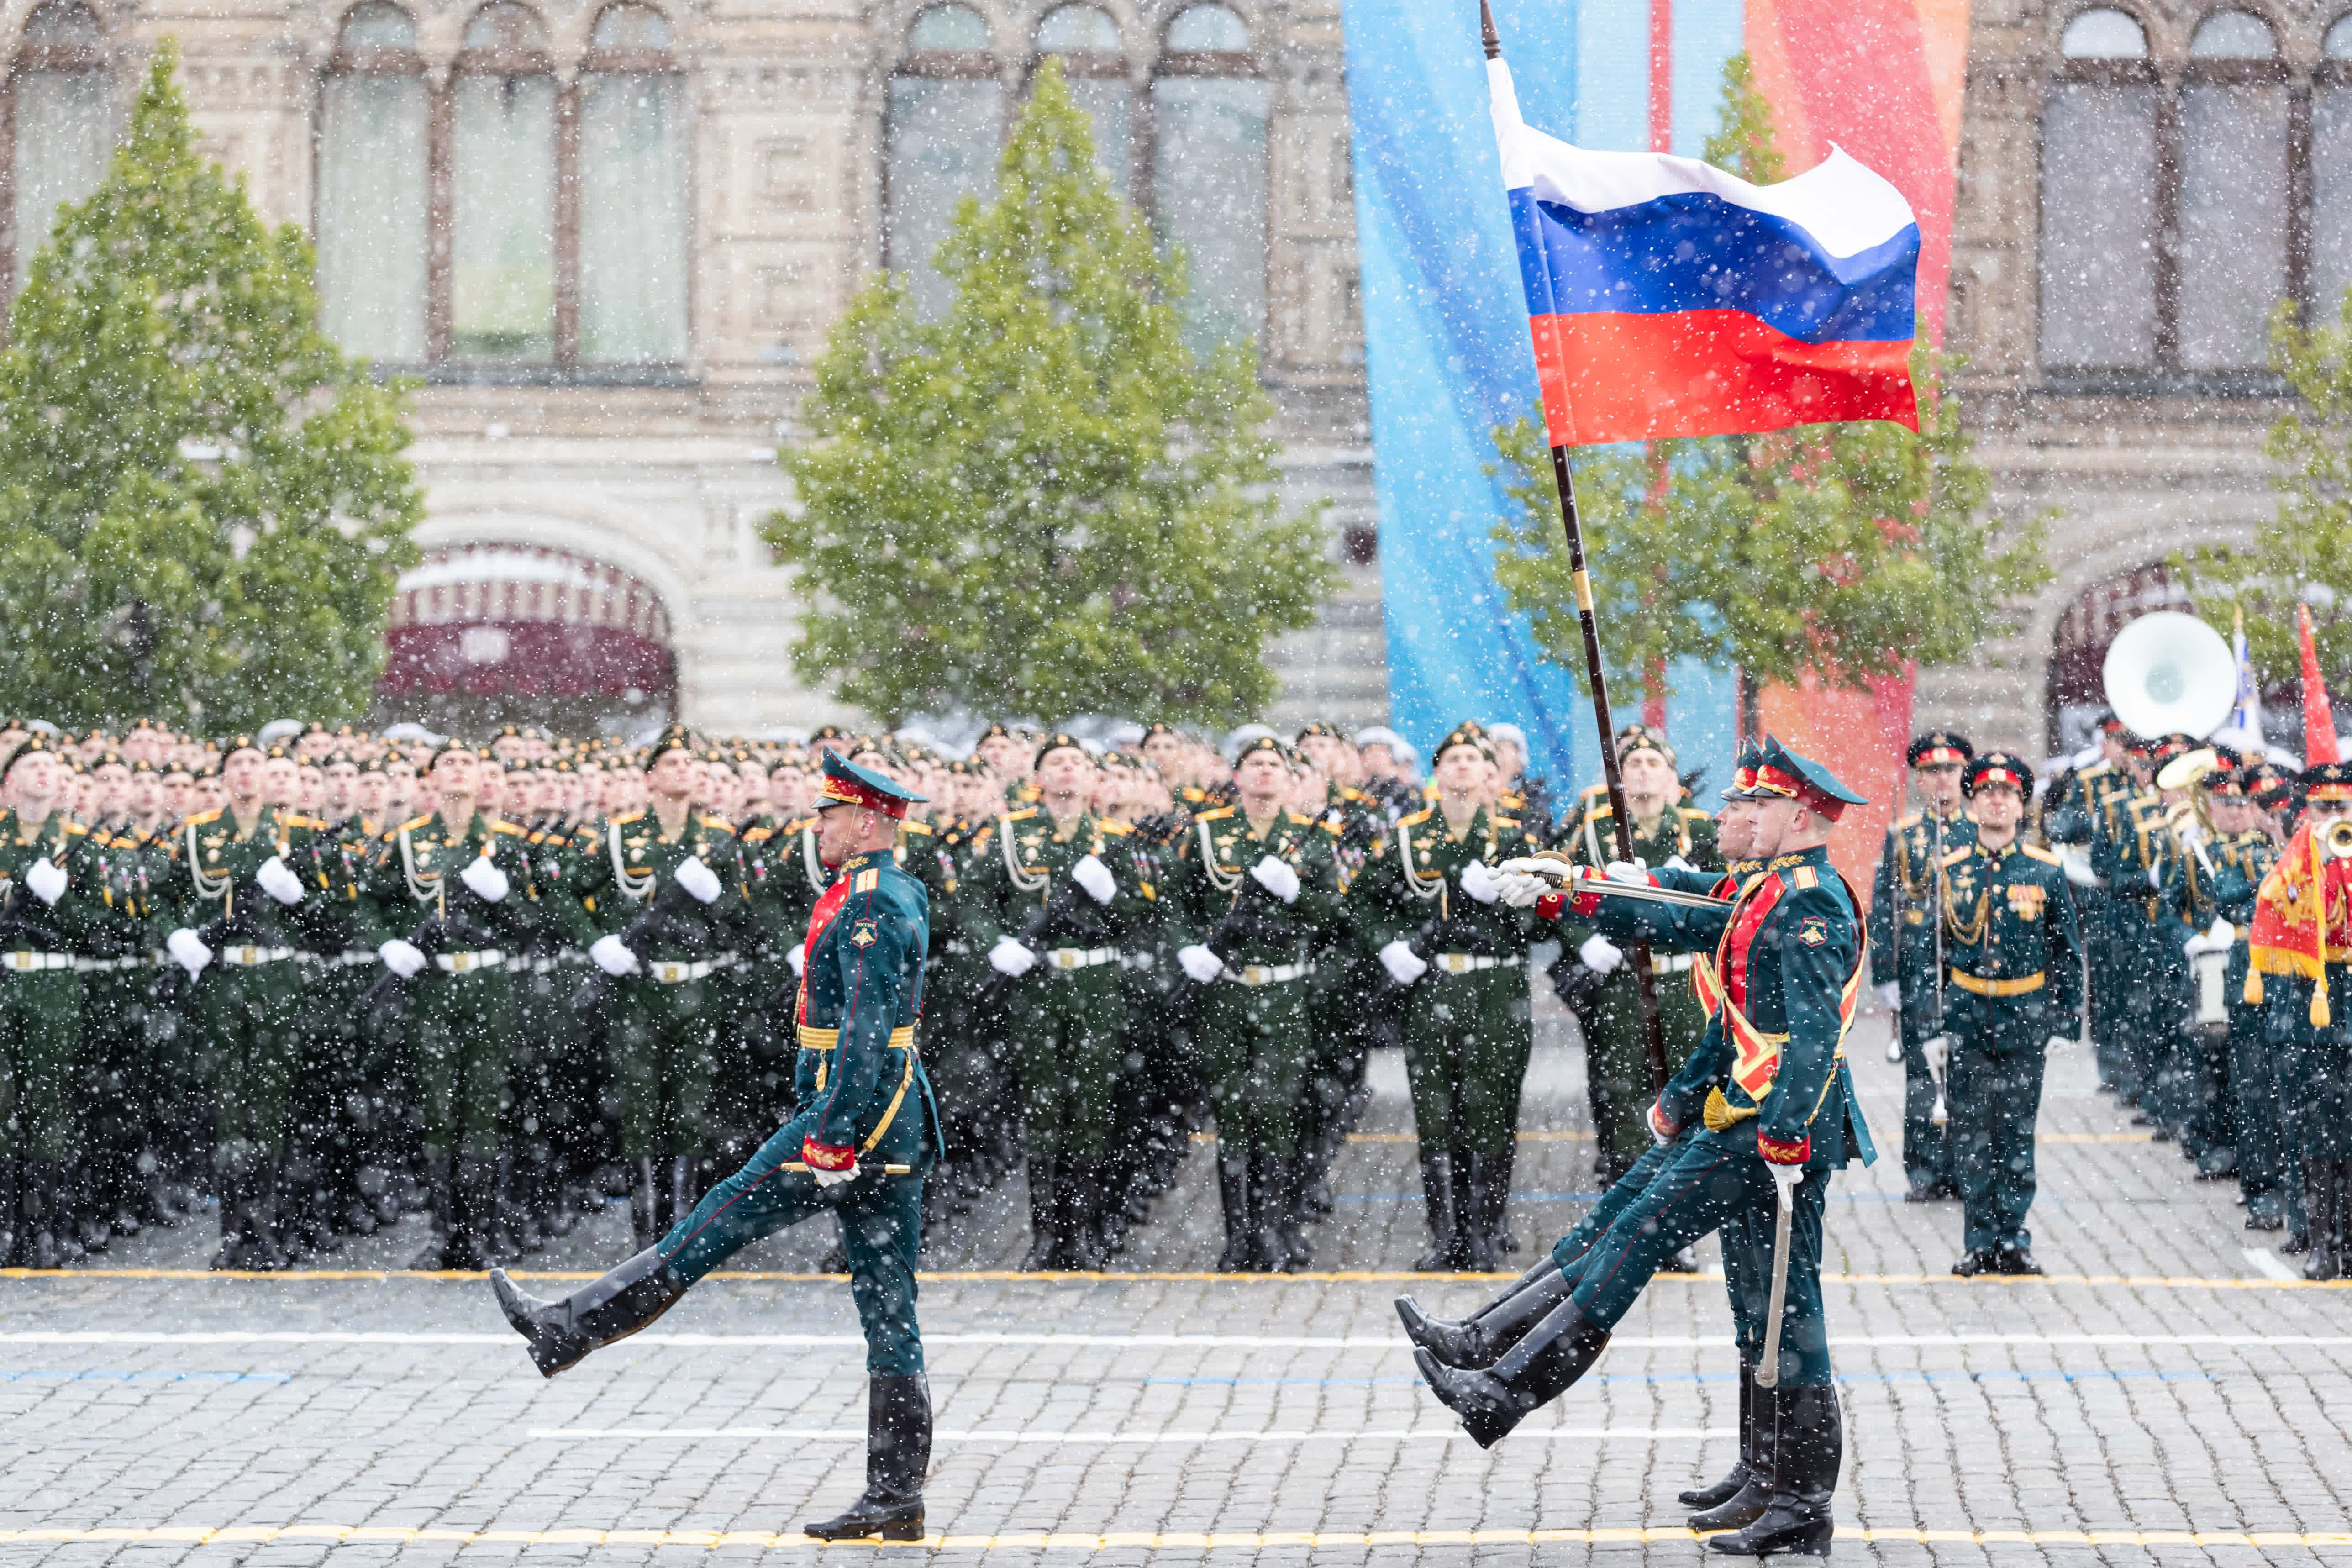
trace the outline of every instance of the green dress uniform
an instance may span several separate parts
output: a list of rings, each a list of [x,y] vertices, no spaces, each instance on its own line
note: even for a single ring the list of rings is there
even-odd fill
[[[2211,885],[2214,913],[2231,927],[2222,988],[2229,1013],[2226,1049],[2237,1179],[2248,1210],[2247,1229],[2278,1230],[2285,1218],[2285,1184],[2280,1082],[2260,1007],[2244,997],[2250,964],[2250,932],[2258,889],[2277,858],[2278,847],[2268,833],[2259,828],[2216,837],[2209,848],[2216,868]]]
[[[1630,1168],[1653,1143],[1645,1116],[1655,1097],[1633,955],[1629,952],[1593,987],[1586,1030],[1588,1089],[1606,1182]],[[1712,816],[1695,807],[1670,805],[1647,829],[1636,819],[1632,848],[1635,863],[1647,867],[1674,866],[1707,872],[1721,868]],[[1664,1041],[1666,1072],[1675,1074],[1699,1043],[1707,1021],[1688,983],[1693,953],[1654,953],[1652,963]],[[1617,858],[1613,813],[1604,793],[1587,803],[1564,847],[1575,861],[1600,870]],[[1559,937],[1567,952],[1580,952],[1597,931],[1582,922],[1562,921]]]
[[[2112,954],[2119,968],[2120,1094],[2139,1109],[2140,1119],[2162,1127],[2166,1110],[2159,1080],[2172,1067],[2173,1039],[2183,1014],[2186,962],[2159,929],[2163,883],[2173,842],[2164,805],[2153,791],[2135,792],[2098,816],[2091,848],[2091,867],[2106,884],[2111,897]]]
[[[407,1037],[410,1078],[422,1112],[424,1156],[437,1233],[434,1250],[419,1266],[473,1269],[513,1247],[500,1206],[501,1121],[507,1110],[516,1022],[509,957],[530,945],[531,868],[524,829],[476,813],[459,826],[436,814],[411,819],[385,834],[373,871],[374,892],[385,930],[422,949],[428,963],[411,981]],[[493,900],[466,879],[476,861],[495,868],[495,880],[472,872],[500,895]]]
[[[1948,975],[1943,1027],[1950,1038],[1948,1092],[1954,1164],[1963,1201],[1963,1255],[1955,1273],[2036,1274],[2024,1218],[2036,1193],[2034,1138],[2050,1038],[2074,1036],[2080,1030],[2082,976],[2079,936],[2068,883],[2054,852],[2014,840],[1996,852],[1979,843],[1948,852],[1944,868],[1951,903],[1946,916]]]
[[[621,1100],[621,1152],[632,1163],[633,1212],[642,1235],[656,1235],[693,1204],[693,1165],[705,1146],[707,1108],[716,1067],[717,998],[710,979],[723,952],[728,900],[742,898],[737,847],[730,826],[716,817],[690,814],[673,837],[665,833],[656,814],[648,809],[613,818],[578,842],[580,873],[569,900],[549,900],[549,907],[577,947],[593,948],[600,937],[638,932],[623,942],[637,960],[636,967],[615,979],[606,1028],[610,1067]],[[701,861],[720,885],[713,905],[664,891],[688,860]]]
[[[2066,776],[2055,800],[2045,803],[2042,817],[2045,837],[2068,862],[2089,963],[2090,982],[2085,994],[2090,1028],[2103,1088],[2120,1088],[2129,1075],[2127,1010],[2130,963],[2123,946],[2117,893],[2096,870],[2090,855],[2096,839],[2118,832],[2124,807],[2137,791],[2130,777],[2104,759]]]
[[[1907,815],[1891,825],[1874,873],[1869,922],[1873,984],[1898,986],[1898,1029],[1904,1066],[1903,1160],[1910,1193],[1920,1199],[1958,1194],[1947,1131],[1932,1121],[1937,1091],[1926,1057],[1926,1044],[1942,1031],[1940,1013],[1948,988],[1939,963],[1945,957],[1937,916],[1947,901],[1938,868],[1949,856],[1975,842],[1975,823],[1958,809],[1948,815],[1927,812]]]
[[[1300,1115],[1307,1092],[1317,960],[1339,922],[1341,892],[1329,835],[1311,817],[1278,810],[1261,826],[1253,826],[1239,805],[1202,811],[1178,847],[1168,893],[1172,936],[1181,950],[1208,952],[1223,964],[1202,986],[1190,1037],[1207,1081],[1217,1132],[1217,1170],[1227,1240],[1219,1268],[1290,1271],[1307,1265],[1301,1223]],[[1254,868],[1271,857],[1297,879],[1289,899],[1254,884]]]
[[[381,971],[376,949],[384,937],[376,910],[372,869],[378,840],[353,818],[337,824],[302,817],[289,821],[305,831],[286,863],[304,885],[305,896],[287,918],[300,983],[294,1024],[295,1058],[291,1099],[293,1126],[284,1192],[285,1244],[292,1256],[333,1246],[340,1232],[373,1233],[378,1215],[360,1195],[359,1167],[372,1139],[381,1142],[375,1105],[385,1079],[366,1021],[365,997]]]
[[[72,1154],[73,1114],[68,1094],[81,1043],[84,989],[76,951],[97,917],[101,883],[83,829],[55,811],[38,824],[26,822],[12,809],[0,813],[0,1222],[7,1226],[7,1263],[53,1268],[65,1259],[62,1249],[73,1241],[66,1227],[66,1166]],[[45,860],[65,874],[65,887],[52,904],[37,896],[26,879],[33,867]]]
[[[1001,942],[1016,942],[1026,922],[1047,907],[1089,856],[1113,870],[1114,898],[1104,905],[1081,889],[1064,897],[1064,914],[1035,937],[1035,963],[1003,988],[1006,1034],[1018,1079],[1028,1163],[1034,1241],[1027,1268],[1098,1268],[1116,1095],[1125,1048],[1126,1027],[1120,953],[1153,908],[1143,886],[1113,865],[1114,848],[1133,830],[1086,810],[1057,825],[1042,806],[1009,811],[997,820],[987,851],[976,854],[960,892],[965,927],[977,948],[992,955]]]
[[[1436,806],[1400,818],[1382,854],[1370,862],[1349,890],[1359,923],[1375,950],[1401,942],[1426,954],[1427,970],[1408,985],[1403,1013],[1402,1041],[1433,1247],[1416,1267],[1426,1268],[1492,1268],[1507,1237],[1506,1214],[1524,1078],[1533,1042],[1526,956],[1537,926],[1528,913],[1466,893],[1462,875],[1474,863],[1484,870],[1541,847],[1517,819],[1477,809],[1457,835]]]
[[[221,1268],[282,1267],[285,1259],[277,1234],[278,1193],[290,1093],[299,1048],[296,1033],[300,976],[289,928],[290,913],[257,879],[269,860],[287,864],[305,833],[284,822],[277,809],[264,805],[243,823],[228,806],[191,815],[173,838],[173,852],[155,903],[160,931],[191,931],[212,953],[194,978],[191,1002],[196,1053],[209,1085],[214,1113],[214,1165],[221,1197],[223,1247],[213,1262]]]
[[[92,827],[84,843],[95,882],[91,918],[78,944],[83,991],[80,1080],[84,1103],[79,1209],[83,1242],[103,1247],[111,1233],[135,1234],[145,1223],[176,1221],[177,1214],[163,1205],[143,1178],[141,1165],[154,1169],[157,1156],[149,1141],[148,1115],[154,1081],[148,1000],[154,976],[149,928],[152,917],[145,840],[127,824]]]
[[[2176,826],[2157,923],[2162,941],[2186,957],[2182,1012],[2175,1023],[2174,1068],[2166,1094],[2183,1155],[2195,1164],[2199,1180],[2217,1180],[2234,1174],[2238,1157],[2231,1088],[2226,994],[2221,1020],[2204,1023],[2201,972],[2210,948],[2219,974],[2226,975],[2227,957],[2207,935],[2221,915],[2216,886],[2222,871],[2217,847],[2209,843],[2202,823]]]
[[[918,1044],[929,936],[929,894],[887,851],[850,857],[810,915],[794,1014],[800,1109],[740,1170],[718,1184],[644,1252],[565,1300],[546,1304],[521,1294],[500,1270],[491,1276],[501,1308],[548,1376],[661,1316],[694,1284],[742,1247],[805,1218],[831,1211],[838,1226],[866,1346],[870,1378],[866,1492],[845,1515],[807,1528],[819,1538],[922,1538],[921,1490],[931,1443],[931,1410],[916,1309],[922,1184],[940,1152],[940,1124]],[[828,753],[826,798],[901,803],[913,797],[888,781]]]

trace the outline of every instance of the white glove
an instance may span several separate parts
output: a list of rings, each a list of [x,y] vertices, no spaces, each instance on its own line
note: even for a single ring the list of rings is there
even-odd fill
[[[425,967],[427,962],[426,955],[407,940],[394,937],[382,943],[377,950],[378,957],[402,980],[412,977]]]
[[[1398,938],[1379,950],[1379,959],[1392,979],[1400,984],[1411,984],[1425,974],[1429,967],[1428,962],[1412,952],[1407,942]]]
[[[682,862],[675,873],[675,879],[695,899],[708,906],[719,897],[722,888],[719,879],[699,857],[690,857]]]
[[[1603,936],[1597,933],[1587,938],[1579,950],[1579,958],[1589,970],[1604,976],[1618,969],[1624,962],[1622,951]]]
[[[640,966],[637,955],[624,943],[619,935],[609,933],[599,938],[589,950],[589,957],[607,974],[617,978],[634,972]]]
[[[2050,1050],[2063,1050],[2070,1047],[2077,1043],[2074,1037],[2054,1034],[2047,1038],[2046,1048]]]
[[[1522,909],[1532,907],[1543,897],[1558,890],[1554,884],[1538,875],[1506,869],[1497,873],[1494,880],[1501,900],[1508,908]]]
[[[826,1188],[844,1183],[855,1180],[860,1173],[858,1167],[854,1164],[848,1168],[842,1170],[824,1170],[812,1167],[811,1173],[820,1188]]]
[[[2237,935],[2235,929],[2230,921],[2218,918],[2207,932],[2207,939],[2215,951],[2226,951],[2234,944]]]
[[[183,927],[173,931],[166,940],[166,949],[174,961],[179,963],[192,978],[195,976],[212,961],[212,952],[192,929]]]
[[[1803,1180],[1804,1167],[1798,1164],[1782,1164],[1767,1162],[1767,1168],[1776,1186],[1780,1206],[1784,1209],[1793,1208],[1794,1189]]]
[[[805,961],[805,953],[803,945],[796,944],[787,950],[786,962],[796,977],[801,976],[804,973]]]
[[[2176,837],[2184,847],[2191,847],[2206,842],[2207,836],[2201,825],[2192,821],[2183,825],[2176,830]]]
[[[487,856],[478,856],[467,864],[460,873],[460,880],[479,898],[489,903],[500,902],[509,889],[509,881],[504,872]]]
[[[1608,879],[1644,886],[1655,885],[1654,879],[1643,867],[1625,861],[1612,861],[1606,866],[1605,874]]]
[[[2149,887],[2154,889],[2160,889],[2162,886],[2162,880],[2159,868],[2152,866],[2147,868],[2147,877]]]
[[[1299,893],[1301,883],[1296,869],[1276,857],[1267,854],[1252,868],[1251,874],[1254,879],[1286,904],[1294,903]]]
[[[1923,1058],[1933,1073],[1940,1076],[1944,1073],[1948,1063],[1952,1037],[1948,1034],[1939,1034],[1922,1042]]]
[[[1180,963],[1189,977],[1201,984],[1207,984],[1215,980],[1223,971],[1223,963],[1213,952],[1202,944],[1191,944],[1179,949],[1177,954]]]
[[[2075,886],[2095,889],[2104,887],[2105,883],[2090,864],[2086,856],[2078,849],[2061,848],[2061,865],[2067,880]]]
[[[278,856],[273,854],[257,868],[255,880],[271,898],[281,904],[289,906],[300,901],[304,893],[299,879],[287,867]]]
[[[25,879],[27,886],[45,905],[54,906],[65,889],[68,882],[67,873],[45,855],[38,859],[27,869]]]
[[[1886,982],[1875,987],[1875,994],[1882,1007],[1891,1011],[1896,1010],[1900,1007],[1901,996],[1899,982]]]
[[[1072,879],[1098,904],[1107,905],[1116,894],[1116,882],[1108,868],[1096,856],[1088,853],[1072,867]]]
[[[1459,883],[1465,895],[1483,904],[1493,904],[1500,897],[1500,889],[1496,883],[1493,870],[1482,861],[1474,860],[1464,867],[1459,876]]]
[[[2210,950],[2210,945],[2207,938],[2202,932],[2192,934],[2182,942],[2182,950],[2185,956],[2192,960],[2200,956]]]
[[[1693,865],[1679,852],[1668,858],[1663,864],[1664,868],[1684,871],[1695,871],[1698,868]]]
[[[992,968],[1009,977],[1017,977],[1025,973],[1037,963],[1037,956],[1032,950],[1010,936],[1001,936],[988,953]]]

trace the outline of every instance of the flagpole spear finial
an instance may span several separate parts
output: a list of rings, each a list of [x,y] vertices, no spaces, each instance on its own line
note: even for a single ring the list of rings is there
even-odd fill
[[[1491,60],[1499,58],[1501,51],[1499,37],[1488,0],[1480,0],[1481,34],[1486,58]]]

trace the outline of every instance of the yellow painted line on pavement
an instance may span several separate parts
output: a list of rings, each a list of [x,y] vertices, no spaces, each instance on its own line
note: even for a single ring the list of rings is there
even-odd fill
[[[1577,1544],[1699,1541],[1705,1538],[1685,1527],[1513,1531],[1500,1530],[1343,1532],[1024,1532],[987,1535],[940,1534],[908,1542],[819,1542],[798,1531],[565,1529],[460,1529],[300,1523],[275,1526],[57,1527],[0,1530],[0,1542],[172,1542],[210,1544],[312,1542],[339,1544],[479,1543],[801,1550],[836,1545],[863,1549],[1119,1551],[1171,1550],[1260,1552],[1276,1548],[1349,1548]],[[1839,1527],[1836,1540],[1870,1543],[2320,1548],[2352,1546],[2352,1532],[2315,1533],[2107,1531],[1990,1531]]]
[[[1305,1271],[1290,1274],[1231,1274],[1213,1271],[1071,1271],[965,1270],[918,1272],[919,1282],[942,1285],[987,1282],[1045,1284],[1155,1283],[1217,1283],[1244,1286],[1351,1283],[1510,1282],[1518,1273],[1436,1273],[1404,1271]],[[2195,1277],[2052,1274],[2035,1277],[1990,1276],[1964,1279],[1948,1274],[1822,1274],[1823,1285],[1942,1286],[1977,1289],[2058,1286],[2190,1290],[2352,1290],[2352,1279],[2320,1281],[2250,1277]],[[66,1281],[79,1279],[233,1280],[302,1282],[327,1280],[373,1281],[415,1280],[480,1282],[488,1277],[483,1272],[385,1269],[296,1269],[267,1271],[148,1268],[80,1268],[45,1270],[0,1268],[0,1278]],[[846,1282],[849,1275],[788,1271],[721,1271],[705,1277],[705,1281]],[[516,1280],[582,1281],[601,1278],[601,1270],[509,1270]],[[1690,1274],[1660,1273],[1655,1283],[1719,1283],[1725,1277],[1717,1270]]]

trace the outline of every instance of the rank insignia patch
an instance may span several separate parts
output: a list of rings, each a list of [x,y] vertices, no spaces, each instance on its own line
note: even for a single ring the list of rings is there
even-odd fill
[[[878,939],[875,922],[870,920],[861,920],[855,924],[848,939],[852,944],[863,949],[873,945]]]
[[[1811,916],[1801,921],[1798,932],[1798,940],[1811,947],[1818,947],[1827,941],[1826,921],[1822,916]]]

